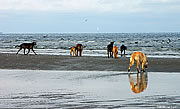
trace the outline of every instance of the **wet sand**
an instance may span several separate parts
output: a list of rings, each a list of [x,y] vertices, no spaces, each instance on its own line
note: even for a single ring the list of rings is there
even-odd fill
[[[106,108],[120,109],[118,108],[145,109],[143,108],[150,109],[154,108],[161,109],[165,109],[169,108],[178,109],[180,108],[180,87],[176,87],[179,81],[180,76],[180,72],[176,73],[150,72],[146,73],[146,80],[147,86],[143,91],[139,93],[135,93],[131,90],[128,76],[127,72],[105,71],[66,71],[32,70],[0,70],[0,108],[22,108],[57,109],[61,108],[66,109],[90,109],[95,108],[102,109]],[[136,80],[137,74],[130,74]]]
[[[128,66],[129,62],[129,58],[123,57],[119,57],[118,59],[114,59],[105,57],[84,56],[80,57],[52,55],[26,55],[6,54],[2,54],[1,52],[0,57],[0,69],[20,69],[39,70],[65,70],[69,71],[80,70],[85,71],[83,70],[90,71],[127,71]],[[180,63],[180,59],[178,58],[148,58],[149,62],[149,66],[147,70],[149,72],[180,72],[180,66],[179,68]],[[132,72],[133,70],[135,71],[136,70],[135,66],[132,68]]]

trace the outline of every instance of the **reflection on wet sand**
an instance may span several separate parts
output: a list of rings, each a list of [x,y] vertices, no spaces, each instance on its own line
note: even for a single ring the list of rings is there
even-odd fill
[[[164,109],[169,108],[173,108],[180,109],[180,88],[176,85],[179,81],[180,73],[172,73],[152,72],[148,72],[148,79],[152,80],[148,84],[148,91],[147,88],[147,73],[139,74],[133,73],[129,74],[129,79],[127,77],[128,73],[126,72],[95,71],[53,71],[31,70],[0,70],[0,108],[10,109],[8,108],[15,109],[24,108],[31,109],[35,108],[44,109],[76,109],[114,109],[124,108],[131,109],[147,109],[162,108]],[[139,88],[138,90],[144,91],[146,88],[146,93],[134,94],[130,89],[128,80],[132,80],[137,84],[137,80],[139,81],[138,85],[145,88]],[[137,89],[137,86],[133,89]],[[132,79],[134,76],[134,80]],[[146,80],[146,82],[142,82]]]
[[[129,73],[128,75],[130,84],[130,86],[131,90],[135,93],[139,93],[144,92],[145,89],[147,88],[148,78],[147,72],[140,72],[142,73],[137,73],[137,76],[135,77],[132,76],[134,75]]]

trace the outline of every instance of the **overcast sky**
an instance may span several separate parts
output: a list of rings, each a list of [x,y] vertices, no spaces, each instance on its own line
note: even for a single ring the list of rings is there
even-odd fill
[[[74,32],[120,32],[179,32],[180,28],[180,0],[0,0],[0,31],[5,32]]]

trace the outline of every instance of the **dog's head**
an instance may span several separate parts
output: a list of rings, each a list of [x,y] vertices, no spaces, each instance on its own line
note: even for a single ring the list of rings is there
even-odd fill
[[[145,68],[149,67],[148,66],[148,61],[147,59],[144,65]]]
[[[36,45],[36,42],[32,42],[33,45]]]
[[[114,43],[114,41],[109,44],[113,45]]]

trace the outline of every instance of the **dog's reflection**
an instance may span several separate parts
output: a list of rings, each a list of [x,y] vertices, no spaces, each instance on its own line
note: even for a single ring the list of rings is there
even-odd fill
[[[148,80],[148,76],[147,72],[140,72],[142,73],[132,74],[128,73],[130,74],[128,74],[130,85],[131,90],[135,93],[139,93],[144,92],[144,91],[147,87]],[[135,76],[136,74],[136,78]]]

